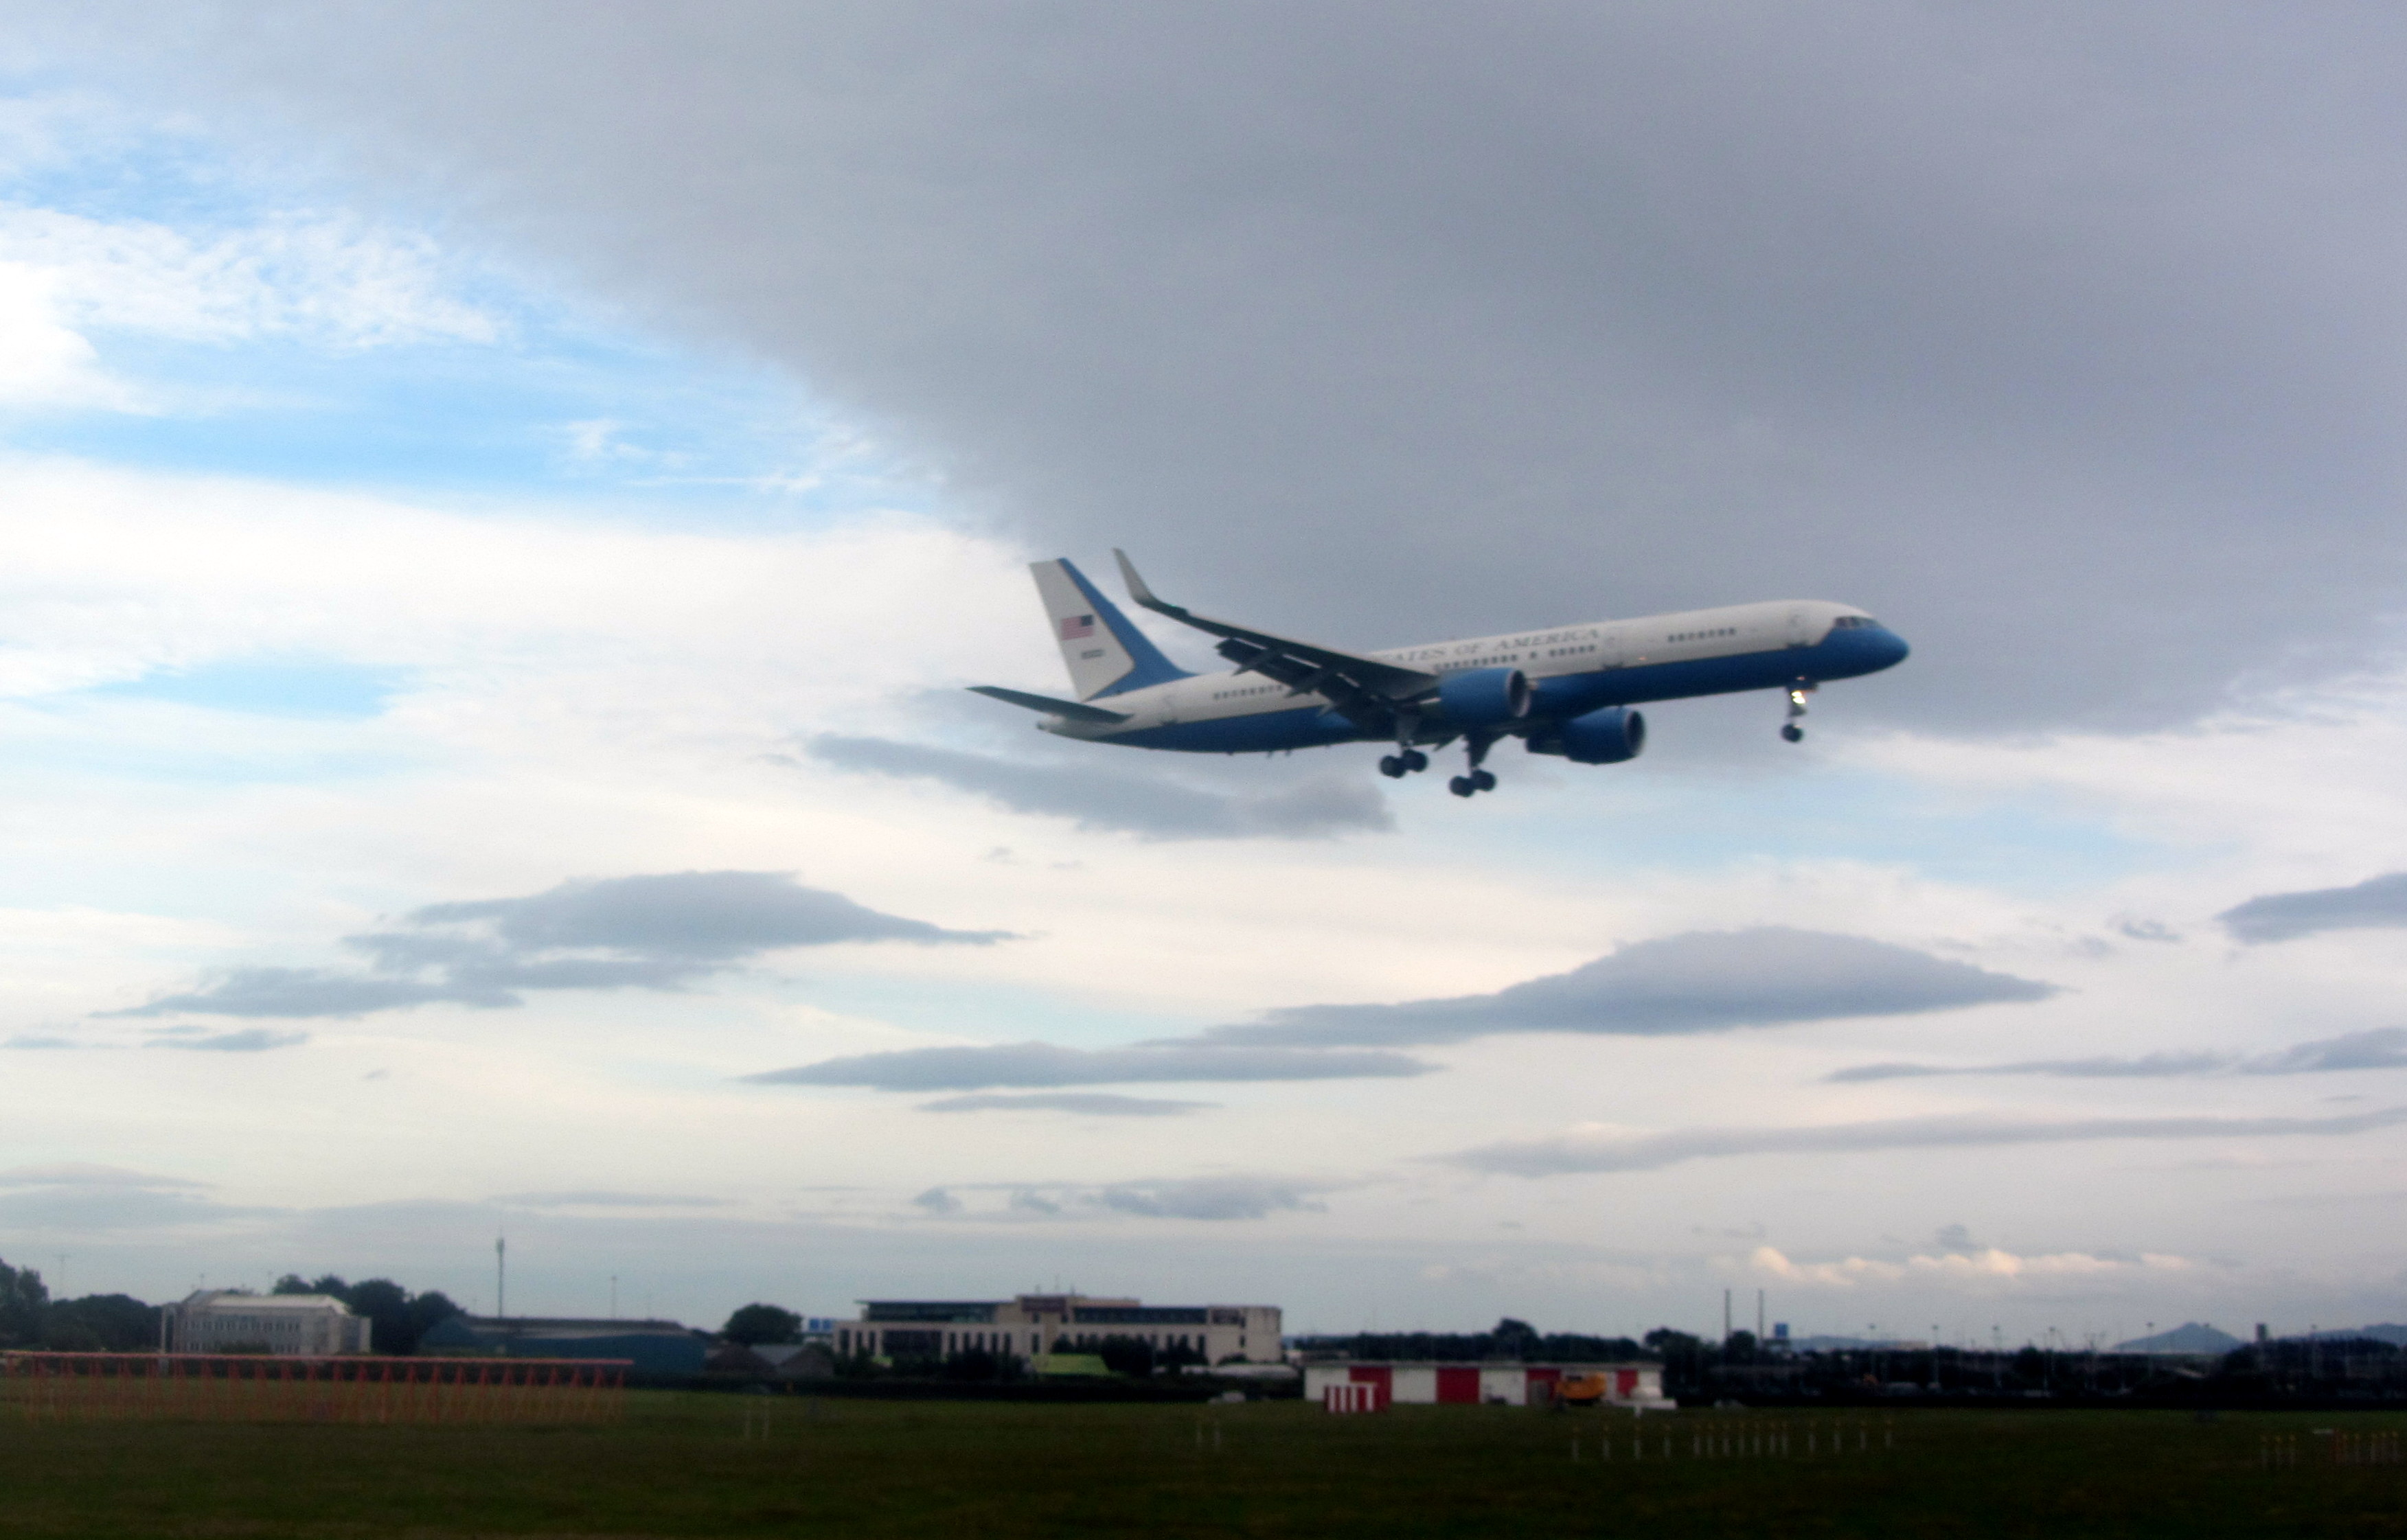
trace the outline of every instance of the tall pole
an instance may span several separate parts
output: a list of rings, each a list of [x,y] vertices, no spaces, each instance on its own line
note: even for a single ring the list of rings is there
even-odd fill
[[[1724,1327],[1725,1327],[1723,1342],[1726,1348],[1732,1333],[1732,1290],[1726,1288],[1725,1292]]]
[[[497,1278],[497,1319],[506,1319],[506,1240],[497,1234],[495,1245]]]

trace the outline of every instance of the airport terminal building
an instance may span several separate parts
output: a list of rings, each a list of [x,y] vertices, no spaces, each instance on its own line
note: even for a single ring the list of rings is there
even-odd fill
[[[1148,1342],[1158,1353],[1181,1347],[1197,1351],[1211,1365],[1229,1362],[1276,1362],[1282,1360],[1282,1311],[1275,1305],[1147,1305],[1135,1299],[1062,1294],[1022,1294],[1006,1301],[862,1301],[860,1320],[835,1323],[833,1346],[840,1356],[865,1352],[874,1358],[936,1357],[976,1350],[1036,1359],[1052,1353],[1092,1352],[1108,1337],[1133,1338]]]

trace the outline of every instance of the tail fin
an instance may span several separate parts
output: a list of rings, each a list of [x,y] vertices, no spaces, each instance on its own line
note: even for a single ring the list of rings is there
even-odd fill
[[[1189,677],[1175,666],[1065,558],[1033,563],[1031,568],[1077,697],[1083,702]]]

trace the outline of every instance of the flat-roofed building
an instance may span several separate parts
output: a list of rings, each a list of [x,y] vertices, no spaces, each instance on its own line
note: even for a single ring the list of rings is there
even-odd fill
[[[1109,1337],[1147,1341],[1158,1355],[1178,1348],[1189,1349],[1210,1365],[1227,1362],[1278,1362],[1283,1357],[1281,1308],[1257,1305],[1147,1305],[1136,1299],[1060,1294],[1022,1294],[1006,1301],[862,1301],[860,1320],[836,1323],[833,1347],[839,1355],[939,1358],[973,1350],[1036,1359],[1054,1353],[1091,1352]]]
[[[320,1294],[258,1294],[237,1290],[198,1290],[166,1310],[171,1348],[176,1352],[212,1353],[263,1350],[276,1355],[318,1357],[369,1352],[372,1321],[352,1313],[342,1300]]]

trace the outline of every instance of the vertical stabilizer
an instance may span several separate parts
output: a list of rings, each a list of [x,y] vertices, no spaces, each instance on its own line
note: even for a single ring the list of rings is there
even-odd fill
[[[1032,563],[1032,571],[1077,698],[1085,701],[1189,677],[1175,665],[1065,558]]]

